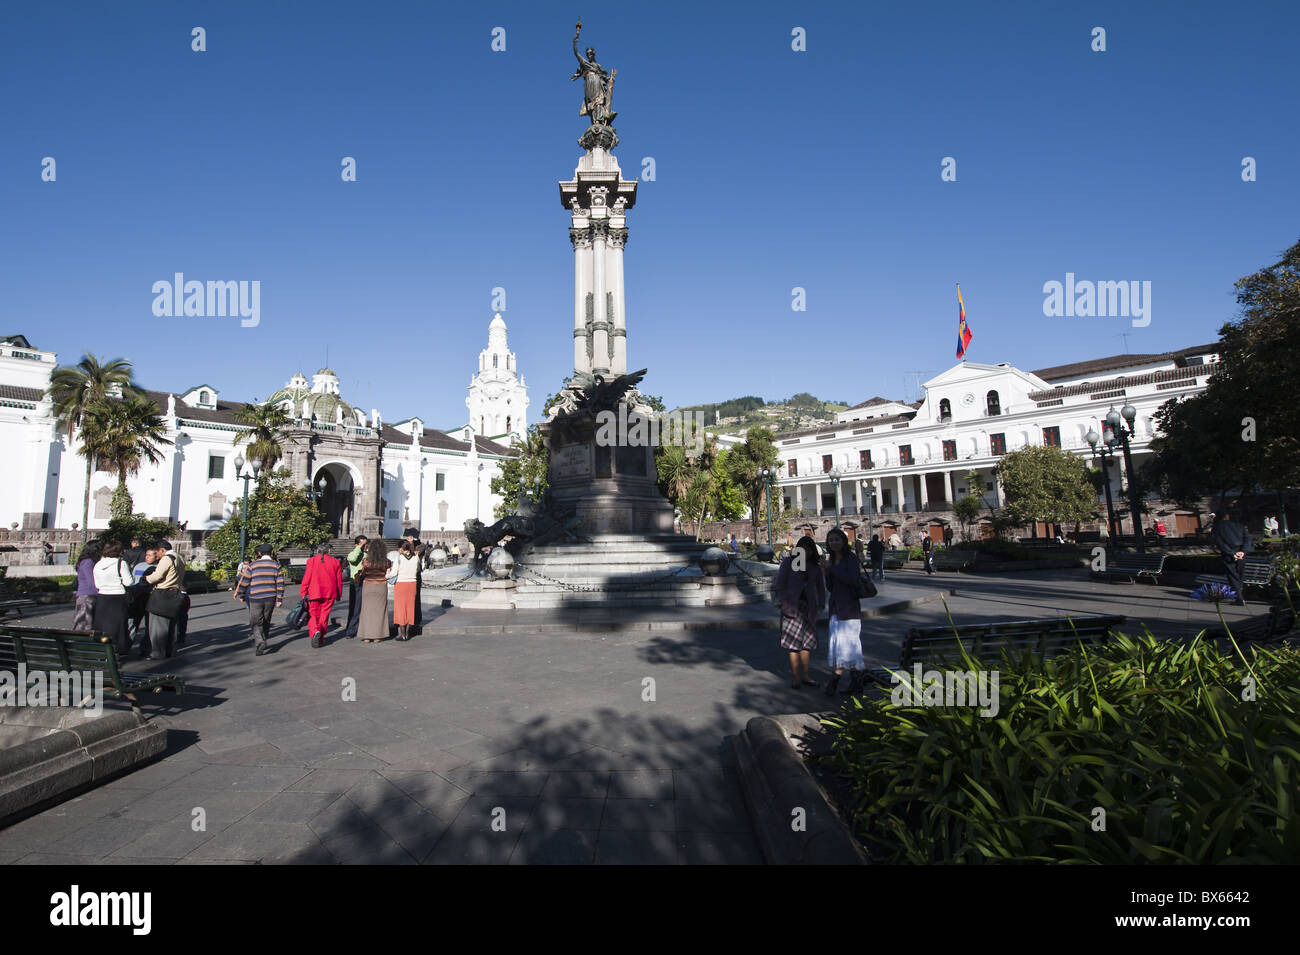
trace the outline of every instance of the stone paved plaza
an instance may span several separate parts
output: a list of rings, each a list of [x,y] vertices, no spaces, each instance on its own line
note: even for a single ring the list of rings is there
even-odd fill
[[[819,691],[793,691],[775,629],[462,634],[433,622],[413,642],[371,644],[331,637],[326,649],[311,650],[304,631],[288,633],[280,610],[270,656],[254,657],[242,607],[225,593],[194,598],[189,643],[175,659],[158,665],[183,673],[191,691],[183,697],[149,696],[143,710],[170,730],[167,755],[150,765],[0,831],[0,863],[760,863],[727,740],[752,716],[817,711],[827,702]],[[957,621],[1079,613],[1126,613],[1165,635],[1188,633],[1217,621],[1213,608],[1188,599],[1186,589],[1090,582],[1081,570],[986,578],[909,570],[887,576],[881,597],[953,587],[947,605]],[[944,604],[934,601],[863,622],[868,662],[893,663],[906,627],[944,622]],[[31,624],[69,626],[72,609],[57,607],[29,614]],[[1233,620],[1263,612],[1256,606],[1225,609]],[[654,702],[642,700],[646,679],[654,679]],[[343,701],[346,681],[355,681],[355,701]],[[198,808],[207,819],[201,832],[193,822]]]

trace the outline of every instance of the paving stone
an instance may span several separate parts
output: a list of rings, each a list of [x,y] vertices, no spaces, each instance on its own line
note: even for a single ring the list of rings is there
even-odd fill
[[[600,825],[601,830],[659,830],[671,832],[675,829],[675,823],[672,800],[655,800],[614,798],[606,799]]]
[[[675,799],[674,805],[676,829],[680,831],[722,833],[751,833],[752,829],[747,810],[741,796],[737,793],[712,799],[699,800]]]
[[[431,812],[420,811],[399,816],[377,816],[376,820],[381,829],[408,852],[416,860],[424,860],[451,825],[451,821],[441,819]]]
[[[660,865],[676,864],[678,860],[678,850],[673,833],[660,831],[625,831],[603,830],[599,833],[595,864],[627,864]]]
[[[280,844],[304,838],[301,834],[311,834],[306,826],[292,826],[279,821],[271,822],[254,821],[246,818],[231,825],[186,856],[186,860],[201,861],[235,860],[258,861],[269,855],[277,855]]]
[[[543,797],[554,798],[574,797],[595,798],[603,798],[609,793],[611,773],[605,772],[567,771],[569,772],[551,772],[542,791]]]
[[[287,787],[287,791],[296,791],[317,792],[342,794],[368,774],[369,770],[359,769],[316,769]]]
[[[90,858],[101,858],[144,835],[158,823],[146,820],[116,819],[109,824],[91,824],[83,827],[50,843],[45,850],[50,853],[79,856]]]
[[[544,793],[533,806],[528,823],[528,828],[598,830],[601,826],[605,802],[604,798],[551,797]]]
[[[542,790],[548,774],[537,772],[521,772],[467,771],[463,769],[444,774],[447,779],[477,797],[516,796],[537,796]]]
[[[300,823],[305,824],[318,814],[341,798],[338,794],[295,791],[287,791],[276,794],[248,814],[246,820],[259,822]]]
[[[674,779],[671,771],[617,771],[611,773],[608,794],[612,798],[638,798],[668,800],[674,798]]]
[[[209,825],[206,831],[194,831],[191,826],[191,816],[187,813],[183,813],[166,822],[156,823],[143,834],[109,853],[109,858],[134,859],[165,859],[175,861],[185,856],[218,834],[222,830]]]
[[[323,845],[338,862],[349,864],[414,864],[418,862],[377,825],[340,835],[322,839]]]
[[[523,832],[509,860],[511,864],[544,865],[575,865],[590,864],[595,861],[598,838],[598,832],[572,829],[548,830],[530,827]]]
[[[712,832],[708,833],[684,832],[677,833],[678,863],[685,864],[763,865],[764,861],[752,835],[747,831],[743,833],[730,833]]]

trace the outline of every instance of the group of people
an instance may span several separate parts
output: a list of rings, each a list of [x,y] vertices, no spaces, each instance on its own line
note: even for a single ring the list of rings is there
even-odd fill
[[[847,669],[850,677],[841,692],[850,693],[860,690],[866,674],[861,642],[862,563],[849,544],[847,536],[839,527],[827,532],[825,559],[811,536],[803,535],[781,562],[775,581],[775,593],[781,609],[780,646],[789,652],[793,689],[818,685],[810,676],[811,652],[817,648],[816,622],[823,607],[828,605],[830,614],[828,663],[832,673],[823,692],[832,696]]]
[[[185,643],[190,602],[184,590],[184,563],[169,541],[145,542],[133,538],[128,548],[115,539],[98,539],[87,542],[76,562],[77,585],[73,629],[102,633],[112,641],[119,654],[125,656],[136,646],[140,657],[156,660],[174,656],[177,646]]]
[[[348,638],[359,637],[368,644],[390,638],[388,583],[393,582],[391,621],[399,641],[409,640],[422,626],[422,609],[419,596],[429,546],[420,541],[418,531],[409,528],[394,551],[387,551],[383,540],[356,536],[353,549],[342,562],[329,554],[329,544],[321,544],[307,561],[298,594],[307,604],[308,632],[312,648],[323,648],[334,605],[342,597],[344,580],[348,583],[349,602],[348,622],[341,635]],[[262,544],[255,548],[256,557],[240,567],[233,599],[247,601],[255,655],[268,653],[268,638],[274,610],[283,606],[286,580],[270,545]]]

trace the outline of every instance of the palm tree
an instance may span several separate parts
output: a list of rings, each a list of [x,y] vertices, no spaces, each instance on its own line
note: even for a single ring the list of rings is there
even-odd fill
[[[759,515],[768,486],[763,474],[765,468],[775,470],[779,459],[771,430],[757,425],[747,430],[745,442],[732,448],[727,460],[729,476],[741,489],[750,508],[753,541],[759,540],[758,527]]]
[[[248,427],[236,433],[231,443],[238,444],[248,440],[247,455],[249,459],[260,459],[264,468],[273,473],[277,462],[283,457],[283,449],[278,439],[283,431],[294,421],[281,405],[269,403],[259,404],[247,404],[234,414],[235,419]]]
[[[76,366],[60,366],[53,371],[46,394],[52,403],[57,425],[61,430],[66,429],[70,446],[74,434],[90,408],[103,402],[112,394],[119,392],[124,397],[140,396],[142,392],[134,383],[131,363],[123,358],[104,362],[87,352]],[[83,544],[88,538],[90,486],[94,455],[87,453],[82,526]]]
[[[714,464],[718,453],[716,436],[706,434],[702,449],[694,461],[698,469],[699,477],[693,489],[699,491],[702,499],[697,540],[702,532],[702,526],[706,518],[709,506]]]
[[[87,409],[83,417],[83,453],[118,473],[118,484],[113,500],[129,499],[125,478],[138,472],[144,460],[156,464],[162,459],[161,446],[173,444],[166,436],[166,427],[156,405],[148,398],[132,396],[118,400],[108,400]]]
[[[682,514],[686,513],[685,505],[688,492],[698,479],[698,473],[691,459],[681,445],[660,445],[656,459],[659,486],[667,498]]]

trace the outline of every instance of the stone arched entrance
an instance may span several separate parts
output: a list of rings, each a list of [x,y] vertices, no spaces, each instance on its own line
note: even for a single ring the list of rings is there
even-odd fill
[[[312,486],[318,492],[317,505],[331,525],[331,532],[334,537],[349,537],[354,535],[355,513],[355,484],[348,466],[335,462],[318,467],[312,478]]]

